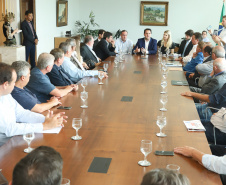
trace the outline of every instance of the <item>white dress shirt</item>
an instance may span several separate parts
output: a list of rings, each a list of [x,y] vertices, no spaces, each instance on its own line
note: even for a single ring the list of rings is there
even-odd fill
[[[223,28],[223,29],[220,34],[219,37],[221,37],[225,44],[226,42],[226,28]],[[221,46],[223,46],[224,48],[224,46],[221,42]]]
[[[28,110],[25,110],[16,100],[12,98],[11,94],[9,94],[0,97],[0,145],[5,143],[9,138],[10,137],[17,135],[22,135],[26,133],[33,132],[39,132],[39,133],[43,131],[43,124],[41,124],[45,121],[45,117],[41,114],[35,113]]]
[[[64,61],[62,65],[63,69],[71,76],[71,80],[74,82],[77,82],[82,78],[86,76],[93,76],[98,75],[98,70],[91,70],[83,71],[79,69],[71,62],[69,57],[64,57]]]
[[[226,172],[226,155],[225,155],[221,157],[216,156],[207,154],[203,155],[202,159],[202,163],[204,167],[205,167],[209,170],[219,174],[224,174],[225,176]]]
[[[115,50],[118,54],[120,50],[124,53],[132,53],[133,46],[133,42],[131,40],[127,39],[126,41],[122,41],[122,39],[120,38],[118,38],[115,43],[116,50],[115,48]]]
[[[149,54],[148,48],[150,40],[148,41],[145,40],[145,46],[146,54]]]
[[[183,62],[186,62],[184,63],[189,62],[190,62],[193,56],[193,53],[195,53],[197,48],[198,43],[197,45],[193,45],[193,48],[192,49],[186,57],[183,57]]]
[[[77,52],[74,51],[71,56],[72,56],[72,57],[75,61],[82,71],[86,71],[85,70],[82,64],[78,59],[77,56]]]
[[[224,107],[222,107],[217,113],[213,114],[210,120],[211,122],[214,126],[215,127],[221,131],[221,132],[226,133],[226,111]]]

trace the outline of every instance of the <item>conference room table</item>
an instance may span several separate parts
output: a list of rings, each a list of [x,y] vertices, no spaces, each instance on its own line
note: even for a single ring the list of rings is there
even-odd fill
[[[82,102],[80,98],[80,94],[83,90],[79,82],[79,90],[69,94],[61,99],[62,105],[72,107],[70,110],[64,110],[68,117],[67,122],[59,134],[35,134],[35,139],[31,142],[31,147],[35,148],[42,145],[50,146],[57,150],[62,156],[64,162],[63,167],[63,177],[70,179],[72,185],[139,185],[145,173],[156,168],[165,168],[169,164],[174,164],[180,166],[180,172],[188,177],[192,185],[198,185],[203,184],[207,185],[222,184],[219,175],[213,172],[209,171],[197,162],[189,158],[176,154],[173,156],[158,156],[153,153],[157,150],[163,151],[173,151],[174,148],[180,146],[190,146],[198,149],[205,153],[211,154],[207,140],[204,132],[191,132],[187,130],[183,122],[185,120],[198,120],[199,118],[192,98],[180,96],[180,93],[190,90],[188,86],[171,86],[171,80],[186,80],[183,71],[169,71],[167,79],[168,83],[167,89],[168,99],[166,106],[167,110],[164,114],[167,119],[167,125],[163,128],[163,132],[168,136],[163,138],[155,136],[159,131],[156,121],[158,115],[162,115],[160,99],[162,73],[160,64],[156,55],[152,55],[145,57],[138,55],[125,55],[125,61],[118,64],[118,68],[114,67],[114,57],[109,57],[104,63],[109,63],[108,74],[109,77],[103,79],[103,85],[98,85],[99,79],[96,77],[86,77],[89,83],[85,90],[88,92],[87,109],[80,108]],[[10,181],[12,177],[13,168],[20,159],[27,155],[23,150],[27,147],[27,143],[23,140],[23,136],[14,136],[4,145],[0,149],[0,167],[4,176]],[[107,173],[103,173],[87,172],[94,158],[94,157],[107,158],[111,158],[111,162]],[[153,144],[152,151],[147,158],[151,163],[151,166],[147,167],[138,166],[138,161],[143,160],[144,156],[140,150],[141,140],[151,140]],[[83,140],[75,141],[70,138],[76,133],[72,126],[72,118],[82,118],[82,126],[79,133]],[[123,96],[127,96],[132,97],[132,101],[126,102],[121,100]],[[55,108],[51,109],[56,113],[62,111]],[[101,65],[98,69],[103,69]]]

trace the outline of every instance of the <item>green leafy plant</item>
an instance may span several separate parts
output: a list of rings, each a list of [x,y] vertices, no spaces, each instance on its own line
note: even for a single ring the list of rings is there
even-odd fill
[[[120,28],[116,33],[114,37],[112,38],[118,39],[120,36],[121,32]]]
[[[96,29],[90,29],[91,27],[95,27],[95,26],[99,27],[100,26],[96,23],[95,22],[94,17],[95,19],[95,16],[92,10],[89,15],[89,19],[90,19],[88,23],[87,23],[83,21],[81,22],[80,20],[76,21],[75,25],[77,30],[77,33],[80,34],[81,38],[82,41],[84,39],[86,35],[92,35],[94,38],[98,36],[98,31],[100,30]]]

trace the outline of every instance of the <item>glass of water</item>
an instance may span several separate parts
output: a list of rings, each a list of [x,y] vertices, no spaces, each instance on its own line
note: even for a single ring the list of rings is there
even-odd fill
[[[106,72],[107,74],[108,64],[105,63],[103,66],[104,70],[104,72]]]
[[[82,101],[83,101],[83,106],[82,104],[81,108],[88,108],[88,107],[85,103],[85,102],[88,98],[88,92],[81,92],[80,96]]]
[[[162,94],[166,94],[166,92],[165,88],[167,87],[167,83],[166,79],[164,79],[161,81],[161,85],[163,89],[161,93]]]
[[[78,135],[78,131],[82,126],[82,119],[80,118],[73,118],[72,122],[72,126],[76,131],[76,136],[72,136],[71,139],[76,140],[81,140],[82,138],[82,137]]]
[[[172,164],[168,164],[166,167],[166,169],[171,170],[177,173],[180,173],[180,166]]]
[[[88,84],[87,79],[82,79],[82,81],[81,85],[83,88],[83,92],[85,92],[85,89],[87,85]]]
[[[34,132],[30,132],[32,133],[28,133],[23,135],[23,139],[28,143],[28,148],[24,149],[24,152],[27,153],[29,153],[34,149],[30,147],[31,142],[35,137]]]
[[[160,98],[160,102],[164,105],[162,106],[164,107],[160,108],[160,111],[167,111],[167,108],[166,110],[165,105],[168,101],[168,99],[167,94],[162,94]]]
[[[152,141],[148,140],[142,140],[141,143],[140,150],[144,155],[144,160],[138,162],[139,165],[144,166],[149,166],[152,164],[148,161],[147,160],[148,153],[149,155],[152,151]]]
[[[119,62],[117,57],[115,57],[114,62],[115,63],[114,67],[119,67],[117,66],[118,62]]]
[[[104,73],[103,72],[99,72],[98,75],[99,79],[100,77],[100,82],[97,84],[101,85],[105,83],[102,82],[102,80],[104,77]]]
[[[157,122],[156,122],[158,126],[160,129],[160,133],[155,134],[159,137],[166,137],[167,135],[163,133],[162,132],[163,127],[166,125],[166,117],[164,116],[158,116],[157,118]]]

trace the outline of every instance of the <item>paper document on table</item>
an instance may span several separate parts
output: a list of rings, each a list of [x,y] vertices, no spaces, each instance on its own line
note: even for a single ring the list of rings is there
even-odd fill
[[[192,120],[190,121],[183,121],[185,125],[189,132],[190,131],[206,131],[206,130],[202,124],[200,120]]]
[[[183,71],[181,67],[169,67],[167,68],[171,71]]]
[[[188,86],[189,85],[187,81],[181,81],[171,80],[171,84],[177,86]]]
[[[59,134],[60,130],[61,132],[62,127],[61,126],[53,129],[46,130],[39,133],[49,133],[52,134],[50,133],[55,134]]]

